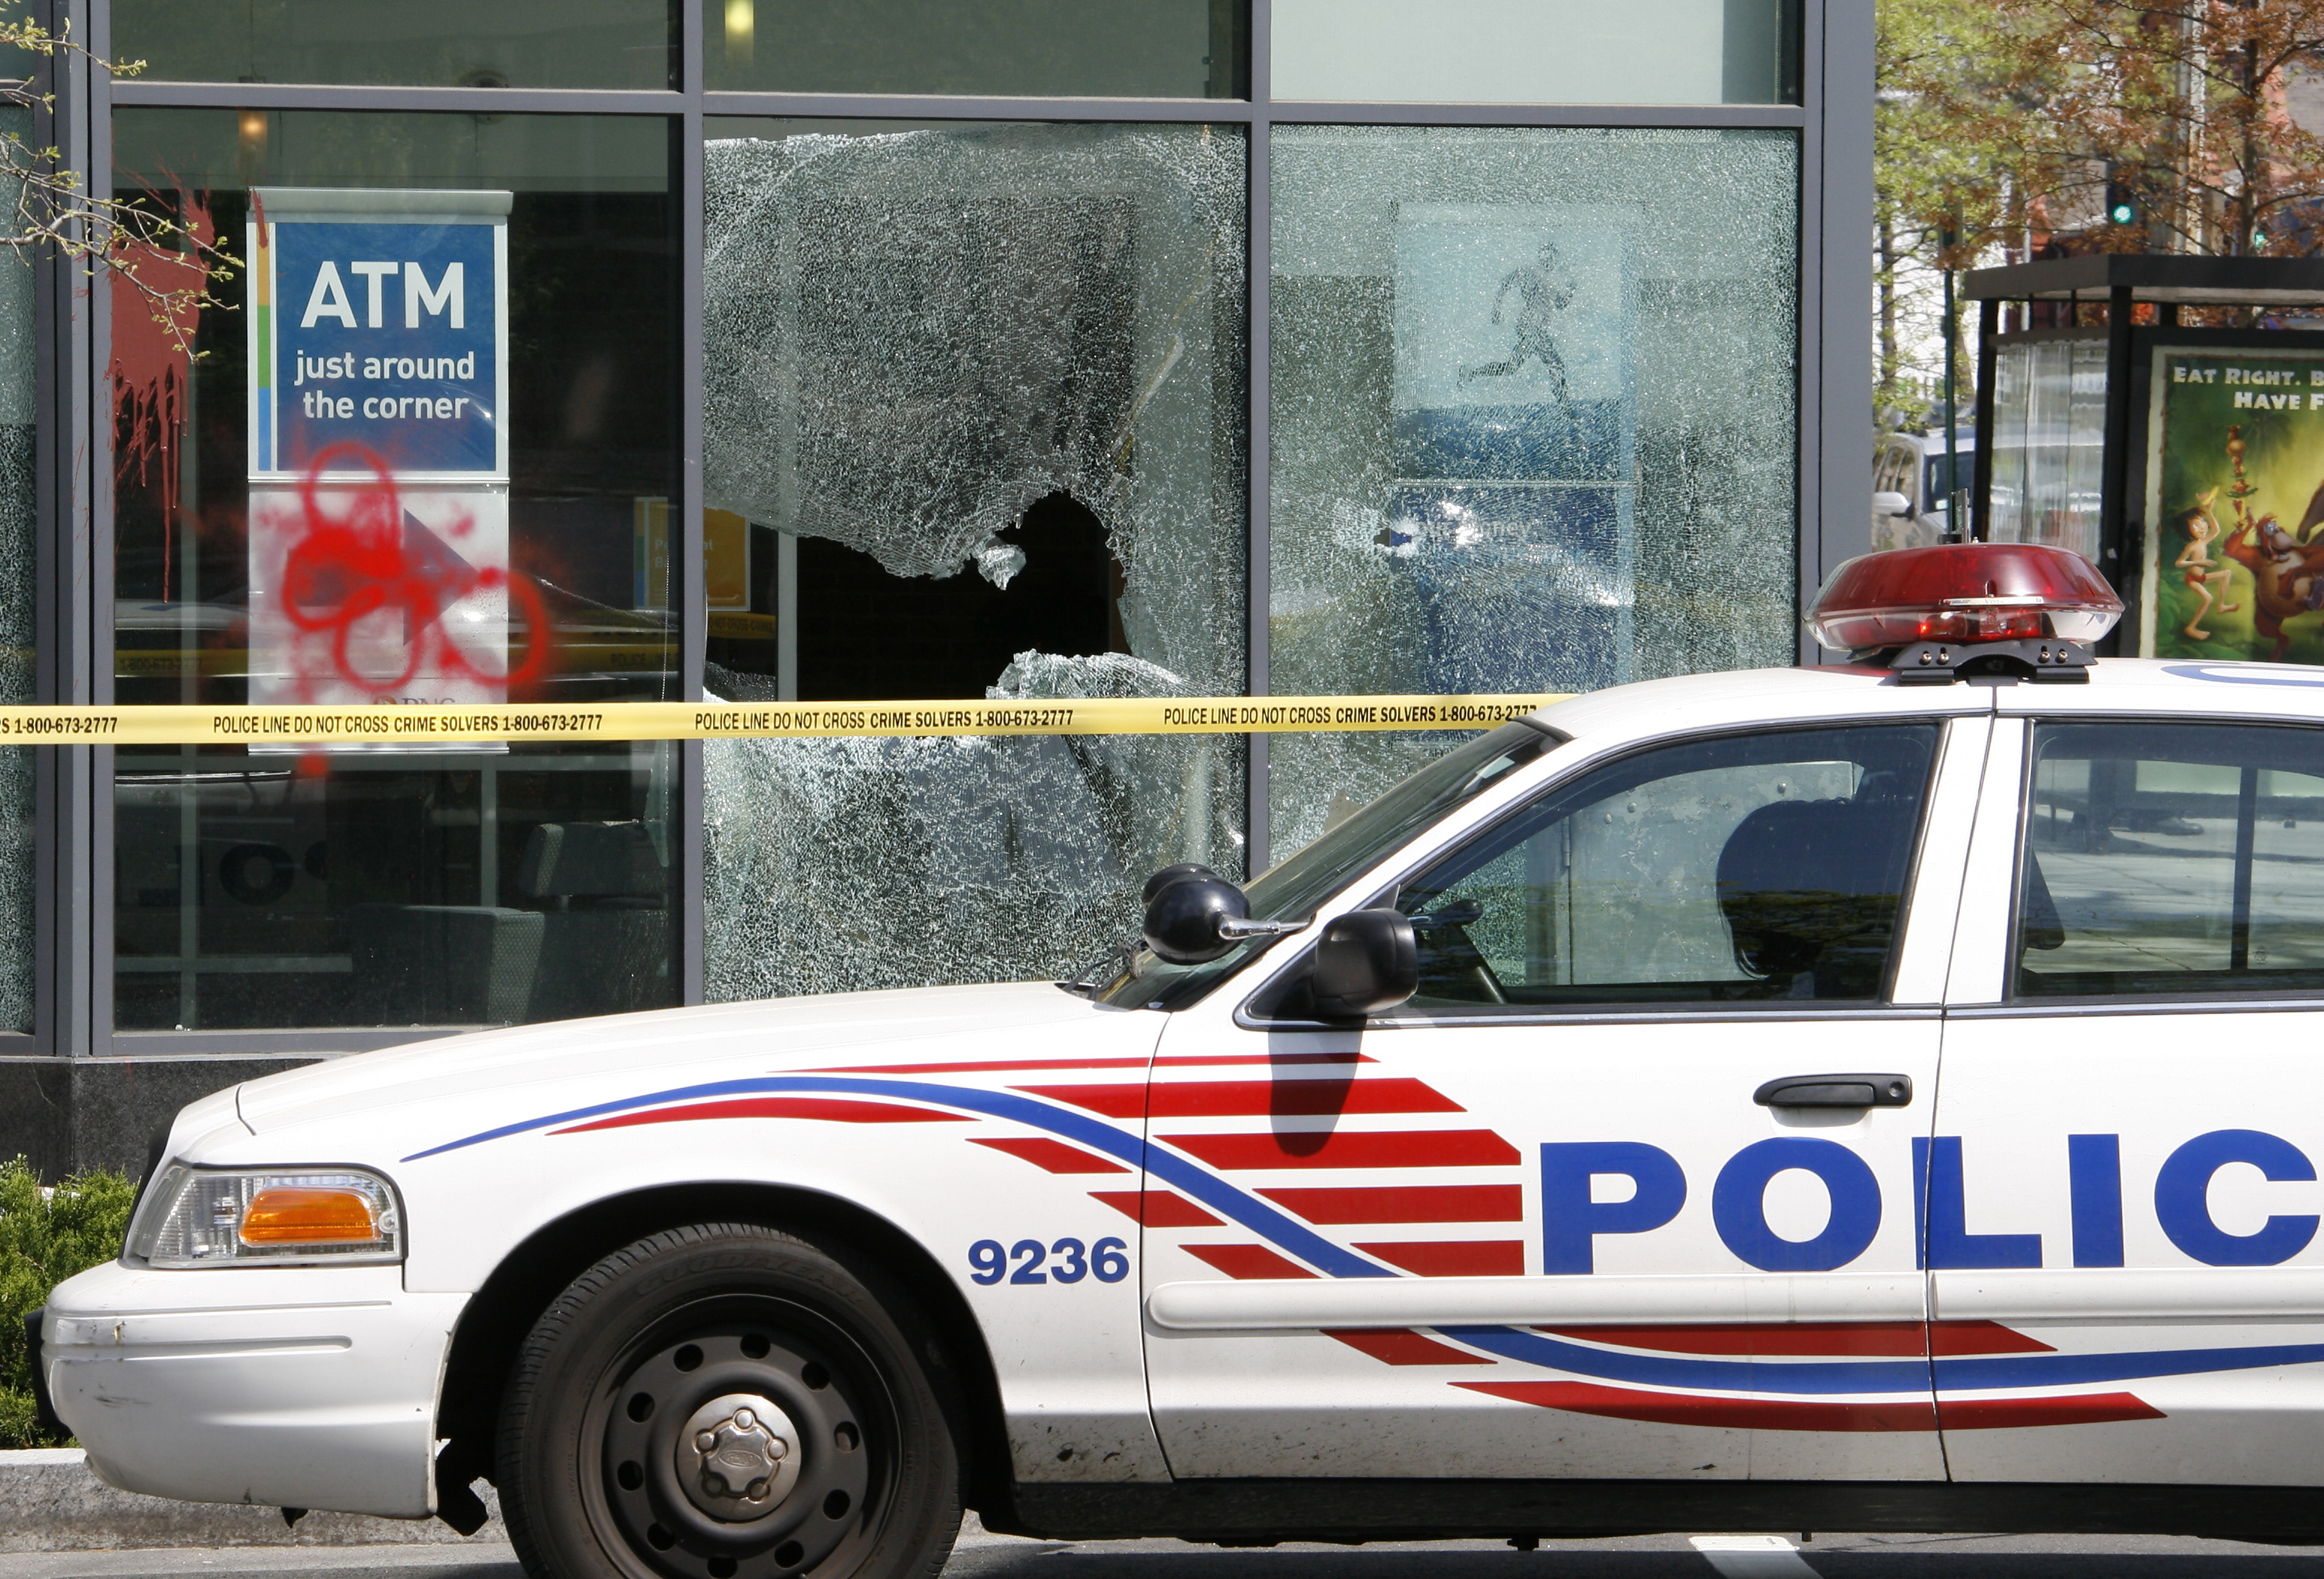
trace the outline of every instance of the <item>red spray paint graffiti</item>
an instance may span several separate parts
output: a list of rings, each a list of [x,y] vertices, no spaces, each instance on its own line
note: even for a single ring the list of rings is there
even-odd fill
[[[460,550],[474,528],[471,519],[444,512],[444,495],[430,495],[438,519],[432,527],[417,515],[384,461],[363,446],[342,443],[323,451],[300,482],[275,601],[290,634],[287,678],[296,701],[329,700],[349,689],[367,697],[403,700],[475,700],[494,692],[506,694],[535,683],[549,672],[554,643],[547,606],[536,583],[494,564],[474,565]],[[464,640],[448,628],[447,614],[481,610],[486,618],[463,621]],[[416,684],[442,697],[415,698],[403,694]],[[479,646],[499,648],[498,659],[479,662]],[[521,626],[523,656],[509,661]],[[386,622],[399,616],[400,640],[392,639]],[[365,665],[395,664],[400,647],[400,672]]]

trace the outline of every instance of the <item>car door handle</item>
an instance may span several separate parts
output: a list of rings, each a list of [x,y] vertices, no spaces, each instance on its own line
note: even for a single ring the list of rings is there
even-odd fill
[[[1835,1108],[1899,1107],[1910,1105],[1914,1092],[1911,1077],[1901,1074],[1849,1073],[1810,1075],[1781,1078],[1765,1082],[1753,1094],[1757,1105],[1778,1108],[1806,1107]]]

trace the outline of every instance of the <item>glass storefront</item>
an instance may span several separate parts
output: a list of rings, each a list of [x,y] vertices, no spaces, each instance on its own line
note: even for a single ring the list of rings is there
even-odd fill
[[[662,574],[679,464],[676,208],[669,188],[671,124],[659,118],[134,108],[115,116],[115,183],[248,255],[196,324],[190,361],[124,286],[115,295],[115,694],[119,701],[182,703],[482,697],[456,682],[498,677],[512,699],[669,700],[679,695],[678,625]],[[114,1017],[123,1031],[496,1024],[675,1003],[672,746],[566,747],[520,742],[431,751],[220,747],[123,749],[114,757]],[[271,199],[282,213],[312,192],[338,194],[353,216],[389,216],[479,194],[506,212],[506,479],[475,491],[404,481],[392,565],[324,565],[305,593],[284,579],[261,518],[291,491],[252,476],[254,210]],[[335,273],[351,327],[387,333],[375,226],[349,222]],[[405,608],[384,657],[324,621],[363,594],[399,598],[414,577],[439,589],[441,607]],[[509,578],[510,630],[494,650],[429,642],[429,624],[454,630],[496,575]],[[389,383],[301,354],[281,382],[337,399],[355,434],[354,400]],[[281,306],[284,340],[341,305],[318,278]],[[318,542],[366,508],[357,489],[307,506],[306,537]],[[419,676],[396,673],[406,642]]]
[[[477,702],[816,703],[1540,691],[1796,659],[1798,588],[1857,547],[1861,500],[1831,506],[1834,380],[1862,371],[1816,274],[1830,235],[1865,230],[1823,84],[1833,62],[1869,81],[1870,23],[1830,0],[1644,0],[1622,9],[1504,0],[1168,0],[1112,8],[1056,0],[509,0],[490,6],[310,0],[93,0],[83,37],[136,70],[63,86],[56,139],[92,186],[233,252],[204,306],[174,317],[125,281],[58,258],[0,271],[0,701],[222,706]],[[0,1033],[89,1069],[217,1064],[217,1078],[466,1028],[768,996],[1061,976],[1131,932],[1145,876],[1180,860],[1254,877],[1462,733],[806,739],[297,748],[150,746],[0,749]],[[189,252],[147,276],[192,282]]]
[[[1277,693],[1446,693],[1592,689],[1659,675],[1789,662],[1796,574],[1798,138],[1786,131],[1281,126],[1273,134],[1271,683]],[[1313,734],[1278,737],[1269,757],[1274,848],[1294,849],[1444,747],[1436,735]],[[1719,226],[1672,226],[1669,214],[1727,214]]]

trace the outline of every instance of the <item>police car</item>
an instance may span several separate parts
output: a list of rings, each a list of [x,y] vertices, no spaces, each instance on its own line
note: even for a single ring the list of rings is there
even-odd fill
[[[1157,875],[1142,942],[1079,979],[733,1005],[494,1032],[335,1061],[221,1092],[176,1119],[120,1260],[59,1287],[39,1331],[46,1394],[107,1482],[161,1496],[478,1522],[486,1477],[530,1574],[665,1579],[932,1573],[968,1505],[992,1529],[1069,1538],[1157,1533],[1224,1543],[1692,1529],[2120,1529],[2324,1540],[2324,672],[2281,666],[2090,660],[2121,605],[2085,562],[2057,550],[1971,544],[1876,555],[1837,572],[1812,618],[1850,665],[1655,681],[1571,700],[1469,740],[1240,891],[1196,868]]]

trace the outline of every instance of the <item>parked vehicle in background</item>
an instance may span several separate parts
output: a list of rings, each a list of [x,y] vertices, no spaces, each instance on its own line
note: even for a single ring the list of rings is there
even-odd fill
[[[1876,550],[1923,546],[1955,540],[1952,505],[1955,494],[1967,495],[1974,456],[1975,438],[1956,430],[1950,448],[1941,430],[1924,433],[1895,433],[1881,439],[1876,448],[1873,470],[1872,537]],[[1962,504],[1961,536],[1967,536],[1965,496]]]

